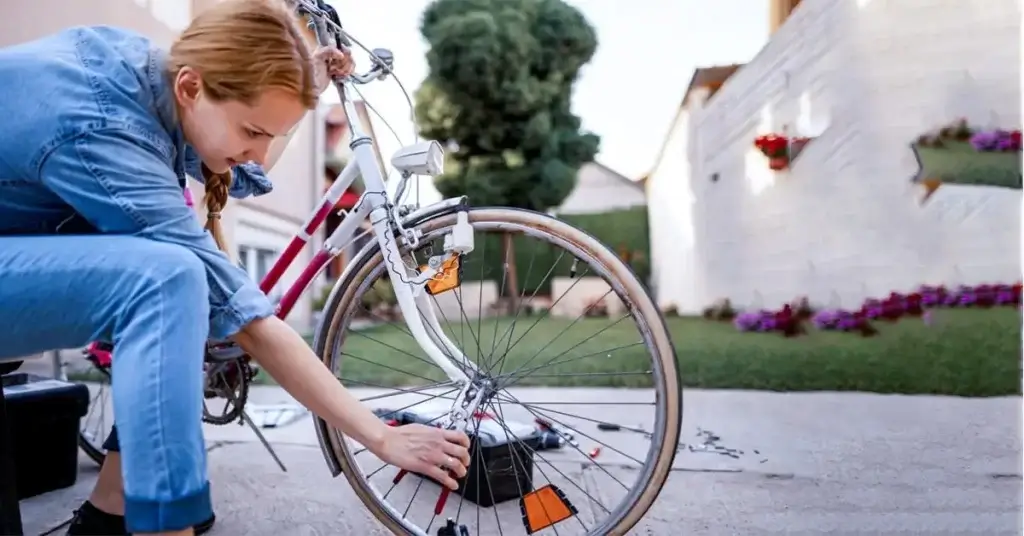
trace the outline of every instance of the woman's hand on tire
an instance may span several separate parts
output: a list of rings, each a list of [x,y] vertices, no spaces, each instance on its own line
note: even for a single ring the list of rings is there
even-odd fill
[[[381,451],[375,454],[384,461],[405,470],[427,476],[454,490],[459,487],[449,471],[457,477],[465,476],[470,462],[468,449],[470,444],[468,436],[464,433],[417,424],[411,424],[391,428]]]

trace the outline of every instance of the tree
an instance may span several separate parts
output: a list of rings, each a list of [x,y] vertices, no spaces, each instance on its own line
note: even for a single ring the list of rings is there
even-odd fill
[[[419,28],[430,47],[427,57],[430,73],[416,95],[416,116],[423,136],[447,144],[449,157],[445,174],[435,179],[437,190],[447,198],[466,194],[476,206],[507,206],[542,211],[559,206],[574,188],[579,166],[594,159],[600,140],[595,134],[580,131],[580,120],[571,111],[572,89],[582,67],[591,60],[598,44],[595,31],[579,11],[561,0],[437,0],[426,9]],[[509,267],[507,286],[514,302],[518,289],[511,235],[504,236],[506,262]]]

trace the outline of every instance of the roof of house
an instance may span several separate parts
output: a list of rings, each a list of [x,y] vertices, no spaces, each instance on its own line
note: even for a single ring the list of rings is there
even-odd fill
[[[664,139],[650,171],[635,181],[641,185],[645,185],[650,175],[654,173],[663,158],[671,133],[681,114],[685,109],[689,96],[695,89],[709,87],[712,95],[736,72],[746,64],[732,64],[719,66],[701,67],[695,69],[683,97],[669,126],[669,130]]]
[[[730,77],[744,65],[742,64],[732,64],[730,65],[704,67],[700,67],[695,70],[682,100],[681,106],[685,104],[691,92],[695,89],[705,87],[712,87],[712,94]]]
[[[616,179],[620,180],[629,185],[635,187],[642,189],[642,184],[635,180],[628,178],[617,171],[595,160],[589,163],[600,168]]]

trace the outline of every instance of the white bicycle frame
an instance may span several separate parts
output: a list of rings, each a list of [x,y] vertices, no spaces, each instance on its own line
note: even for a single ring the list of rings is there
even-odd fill
[[[430,268],[421,273],[405,265],[399,250],[399,241],[406,237],[394,237],[393,225],[400,225],[396,210],[389,199],[370,136],[366,134],[352,101],[348,98],[350,81],[336,83],[351,133],[350,146],[354,156],[325,194],[323,200],[334,205],[357,178],[362,178],[364,192],[355,206],[338,227],[325,241],[324,247],[333,257],[352,241],[362,222],[369,216],[376,240],[381,250],[400,310],[412,335],[427,355],[453,382],[464,383],[470,379],[465,371],[477,371],[476,367],[443,332],[424,288],[425,284],[438,273],[436,268]],[[462,368],[458,367],[452,360],[460,361]],[[403,183],[409,179],[406,174],[402,179]]]

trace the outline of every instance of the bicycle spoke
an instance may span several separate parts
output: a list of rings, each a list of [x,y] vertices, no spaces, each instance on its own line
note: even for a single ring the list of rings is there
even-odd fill
[[[521,375],[529,374],[530,372],[542,369],[572,362],[602,354],[609,355],[613,352],[623,349],[632,347],[645,344],[641,341],[636,343],[632,343],[614,348],[595,352],[578,356],[574,356],[567,359],[534,367],[521,372]]]
[[[534,322],[515,342],[510,344],[502,357],[502,361],[499,364],[508,356],[510,349],[520,342],[524,338],[543,320],[549,317],[550,312],[562,299],[570,291],[582,280],[582,276],[579,276],[570,286],[565,293],[551,304],[550,308],[538,317]]]
[[[573,481],[573,480],[550,461],[545,458],[536,450],[531,448],[527,445],[523,446],[531,451],[531,455],[538,457],[567,481],[575,487],[589,499],[599,505],[606,513],[610,513],[610,510],[588,492]],[[546,476],[541,469],[537,466],[549,483],[551,483],[551,479]],[[507,425],[502,422],[498,422],[502,427],[507,429]],[[559,436],[566,440],[566,444],[570,444],[567,439],[559,433]],[[580,453],[586,455],[577,447],[575,447]]]
[[[519,462],[525,474],[526,470],[525,464],[516,452],[512,448],[513,441],[518,442],[518,438],[513,439],[505,422],[504,412],[500,405],[496,405],[491,403],[490,408],[500,415],[499,425],[501,426],[506,437],[507,444],[510,457]],[[547,519],[553,519],[553,517],[544,504],[540,503]],[[540,466],[535,467],[549,483],[552,483],[550,478],[546,474]],[[520,497],[524,496],[523,490],[519,486],[519,479],[516,477],[517,486]],[[531,455],[536,455],[536,451],[532,449],[527,445],[520,443],[526,448],[531,451]],[[585,530],[589,530],[578,516],[573,516],[578,520]],[[551,527],[557,536],[558,532],[557,527],[553,525]],[[513,471],[515,474],[515,464],[513,461]],[[531,473],[530,478],[532,483],[533,476]]]
[[[558,337],[566,332],[585,317],[581,314],[568,325],[566,326],[528,360],[515,370],[508,374],[513,375],[535,359],[555,341]],[[578,343],[574,346],[559,355],[562,355],[583,344],[621,321],[621,317],[619,320],[611,324],[600,331]],[[602,300],[610,291],[610,290],[602,296]]]
[[[507,355],[513,345],[512,340],[516,323],[522,310],[521,304],[523,303],[521,297],[525,295],[525,286],[523,292],[517,305],[515,314],[508,328],[503,333],[499,340],[505,340],[505,336],[508,335],[508,342],[502,355],[503,356]],[[541,282],[534,291],[530,299],[531,303],[535,300],[538,292],[547,282],[566,253],[563,249],[559,256],[546,273]],[[490,373],[493,369],[493,367],[486,372]],[[499,363],[499,373],[501,371]],[[517,342],[522,339],[521,338],[516,341]],[[536,253],[536,248],[533,252]]]
[[[423,391],[441,387],[446,387],[454,385],[452,381],[434,383],[429,385],[406,389],[397,387],[391,387],[364,382],[348,380],[352,383],[367,386],[385,388],[396,389],[396,393],[377,395],[360,399],[361,403],[386,398],[403,394],[422,394]],[[446,397],[453,400],[455,397]]]
[[[581,435],[604,446],[617,453],[637,463],[638,465],[643,466],[643,462],[600,440],[593,437],[578,429],[569,426],[548,414],[547,410],[543,410],[537,406],[524,404],[517,399],[512,395],[507,393],[503,393],[512,399],[510,403],[516,404],[521,406],[536,417],[551,421],[561,427],[567,429],[572,429]],[[590,457],[576,446],[571,444],[561,433],[556,431],[556,433],[564,439],[579,452],[588,458]],[[630,488],[628,487],[605,470],[605,473],[625,488]],[[542,415],[538,412],[543,412],[546,414]]]
[[[404,374],[431,382],[437,381],[430,378],[409,372],[402,369],[381,363],[378,361],[374,361],[345,352],[341,352],[342,356],[348,357],[386,369]],[[343,382],[345,378],[341,378]]]

